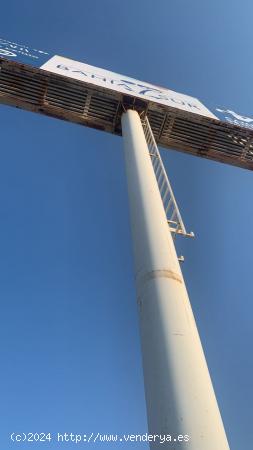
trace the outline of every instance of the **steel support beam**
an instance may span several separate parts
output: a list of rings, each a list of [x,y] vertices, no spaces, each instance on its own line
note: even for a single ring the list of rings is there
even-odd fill
[[[139,314],[146,402],[149,433],[153,435],[171,436],[172,441],[161,445],[157,437],[150,442],[150,449],[211,450],[229,450],[228,444],[212,384],[178,260],[172,237],[167,224],[166,217],[153,169],[140,118],[136,111],[130,110],[122,114],[122,126],[124,145],[134,254],[135,276]]]

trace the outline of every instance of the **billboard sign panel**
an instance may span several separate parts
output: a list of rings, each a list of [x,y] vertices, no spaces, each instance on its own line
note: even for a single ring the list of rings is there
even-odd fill
[[[83,81],[102,87],[111,89],[124,94],[127,94],[164,105],[180,109],[185,111],[203,115],[212,118],[216,118],[198,99],[155,85],[137,80],[124,75],[119,74],[83,63],[79,62],[56,55],[43,64],[41,68],[51,72],[66,76],[78,80]]]
[[[0,38],[0,57],[1,57],[26,64],[36,67],[41,67],[42,64],[50,58],[49,53],[41,50],[34,49],[24,45],[19,44]]]
[[[253,130],[253,117],[249,117],[241,115],[232,110],[226,109],[216,108],[215,110],[215,114],[221,121],[231,123],[229,124],[240,126],[240,127],[249,129]]]

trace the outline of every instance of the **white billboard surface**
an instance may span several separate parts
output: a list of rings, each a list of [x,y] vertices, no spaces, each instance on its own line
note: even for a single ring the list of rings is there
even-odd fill
[[[89,65],[85,63],[78,62],[61,56],[55,55],[40,67],[42,69],[77,80],[82,81],[106,88],[125,94],[131,95],[139,98],[182,110],[216,119],[218,118],[210,111],[196,98],[181,94],[165,88],[144,82],[106,70]]]

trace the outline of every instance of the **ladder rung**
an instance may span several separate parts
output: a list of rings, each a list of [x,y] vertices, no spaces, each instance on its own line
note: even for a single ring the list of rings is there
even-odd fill
[[[171,206],[173,201],[171,197],[170,199],[167,206],[165,210],[166,213],[166,215],[169,210]]]

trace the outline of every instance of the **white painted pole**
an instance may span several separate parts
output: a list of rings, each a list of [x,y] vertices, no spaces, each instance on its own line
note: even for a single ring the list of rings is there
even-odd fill
[[[154,437],[150,443],[150,449],[187,450],[229,450],[228,444],[216,399],[184,282],[158,188],[139,115],[136,111],[129,110],[122,115],[122,128],[124,143],[134,255],[136,288],[139,311],[145,390],[149,433],[153,435],[172,436],[172,442],[160,444],[160,439]]]

